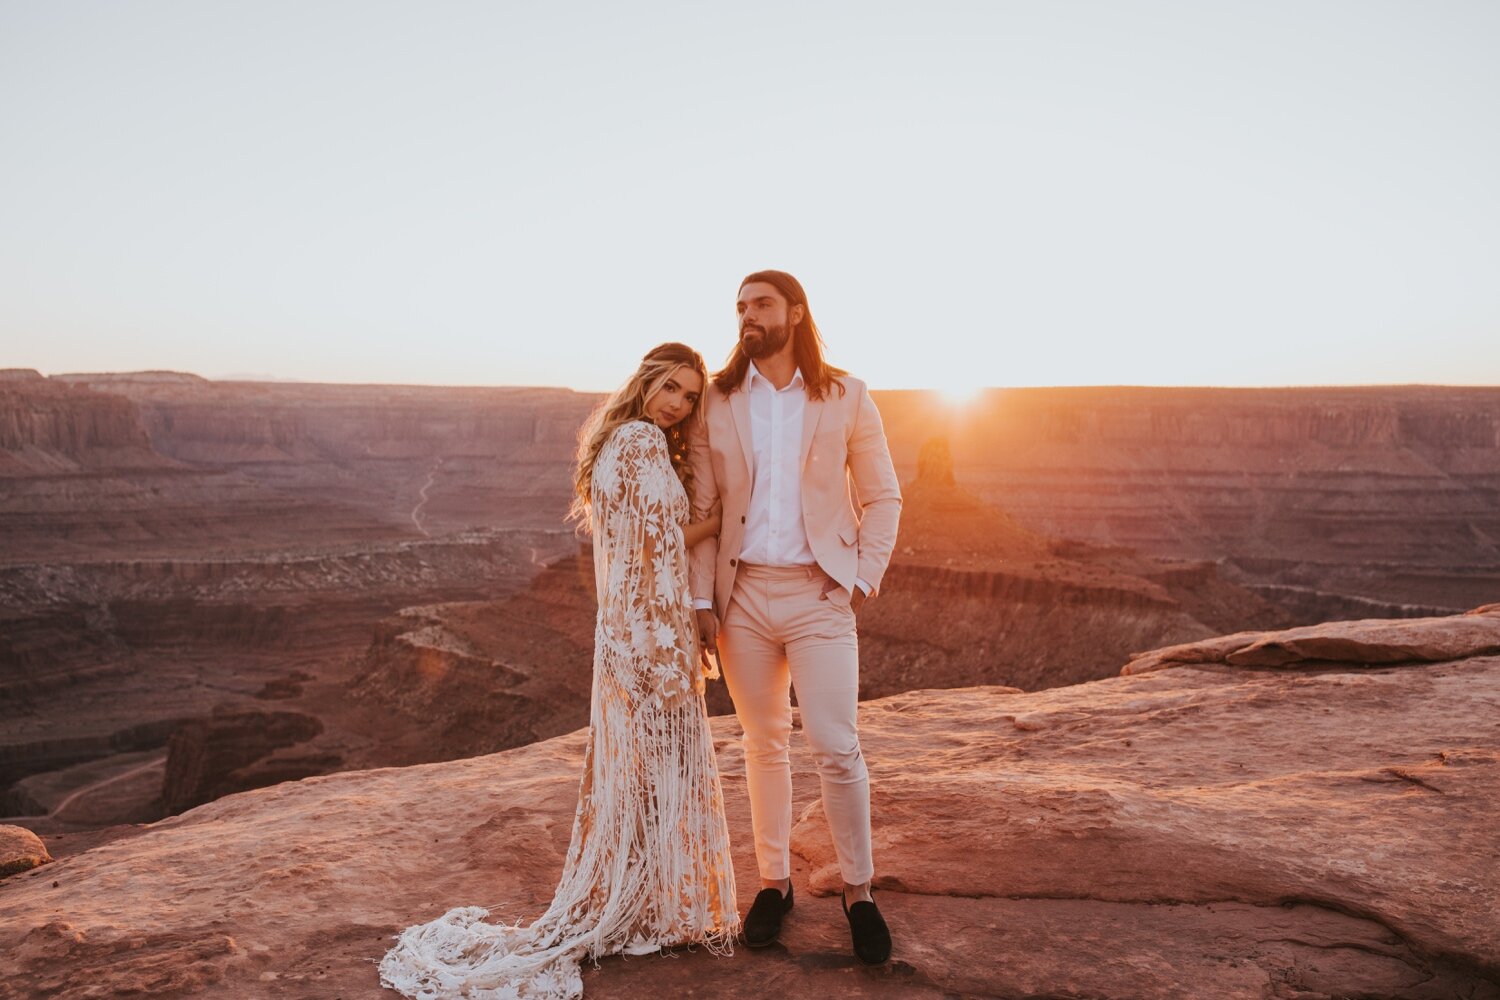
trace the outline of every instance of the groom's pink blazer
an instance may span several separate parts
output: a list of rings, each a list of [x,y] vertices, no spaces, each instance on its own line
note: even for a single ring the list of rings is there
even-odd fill
[[[841,375],[844,392],[831,385],[825,400],[807,399],[801,441],[801,495],[805,525],[811,549],[820,567],[843,589],[829,593],[830,599],[848,600],[857,576],[878,591],[896,542],[901,495],[878,411],[861,379]],[[689,459],[694,475],[694,520],[704,518],[717,499],[723,502],[720,537],[709,537],[693,548],[690,561],[690,588],[695,599],[711,600],[720,619],[728,609],[743,540],[753,478],[753,454],[748,394],[743,387],[726,396],[710,382],[701,399],[702,422],[692,419],[688,429]]]

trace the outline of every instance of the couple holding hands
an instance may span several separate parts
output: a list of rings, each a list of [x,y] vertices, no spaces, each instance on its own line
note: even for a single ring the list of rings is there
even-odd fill
[[[785,271],[761,271],[744,278],[738,293],[739,337],[724,368],[710,376],[699,353],[673,342],[651,349],[631,378],[592,414],[581,431],[572,515],[588,523],[593,539],[598,604],[589,735],[571,841],[558,887],[548,911],[528,926],[487,923],[484,907],[460,907],[404,931],[380,963],[381,984],[420,1000],[572,1000],[583,993],[579,960],[699,944],[729,955],[738,936],[751,948],[773,944],[793,903],[789,849],[792,795],[788,750],[792,724],[789,686],[794,686],[843,880],[843,903],[855,955],[870,965],[888,960],[890,933],[873,899],[869,783],[857,733],[858,661],[856,611],[878,590],[895,543],[902,500],[878,412],[864,383],[828,363],[801,284]],[[702,691],[721,666],[744,736],[746,774],[761,890],[740,922],[723,799]]]

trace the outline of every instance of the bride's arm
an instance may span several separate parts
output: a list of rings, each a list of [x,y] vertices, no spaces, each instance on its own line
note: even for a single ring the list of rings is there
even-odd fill
[[[682,529],[686,548],[690,550],[701,541],[711,536],[717,536],[720,530],[722,518],[722,510],[720,505],[716,502],[709,515],[705,519],[687,524]]]
[[[685,635],[686,551],[680,539],[683,528],[673,515],[680,500],[681,488],[671,464],[666,439],[658,429],[636,422],[618,429],[618,488],[606,501],[613,506],[606,519],[610,525],[595,545],[602,544],[606,571],[599,595],[601,619],[613,642],[624,647],[627,657],[631,699],[655,698],[667,705],[703,689],[692,634]]]

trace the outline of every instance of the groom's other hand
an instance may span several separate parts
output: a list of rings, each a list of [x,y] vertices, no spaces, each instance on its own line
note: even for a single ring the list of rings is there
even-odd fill
[[[850,597],[850,608],[857,614],[862,606],[868,598],[866,593],[860,586],[855,586],[852,591]]]
[[[717,643],[718,623],[713,611],[709,609],[700,609],[695,612],[701,648],[717,657],[718,655]]]

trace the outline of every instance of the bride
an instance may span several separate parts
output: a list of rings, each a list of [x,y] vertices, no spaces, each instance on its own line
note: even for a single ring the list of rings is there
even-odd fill
[[[643,954],[685,944],[701,944],[715,954],[730,954],[739,923],[722,795],[703,698],[704,676],[718,676],[713,664],[699,653],[687,580],[687,548],[718,530],[718,515],[691,525],[684,420],[697,419],[707,368],[695,350],[669,342],[649,351],[632,377],[591,415],[581,431],[571,517],[587,519],[594,542],[597,612],[590,728],[570,846],[552,904],[530,927],[486,922],[489,910],[476,906],[454,908],[431,922],[407,928],[379,964],[381,984],[419,1000],[560,1000],[582,996],[580,961],[616,953]]]

